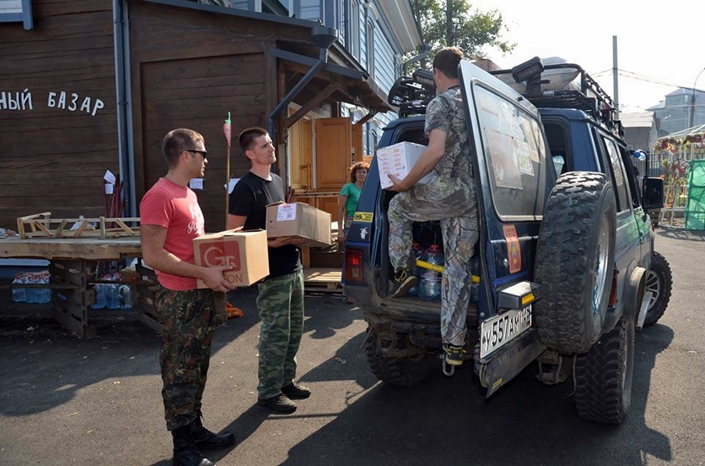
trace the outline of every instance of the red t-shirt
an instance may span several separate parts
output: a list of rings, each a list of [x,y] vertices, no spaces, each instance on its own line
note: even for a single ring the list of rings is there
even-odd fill
[[[187,187],[180,186],[165,178],[160,178],[144,196],[140,204],[141,224],[162,226],[168,230],[164,246],[166,250],[185,262],[194,263],[194,252],[192,240],[204,233],[204,218],[195,193]],[[194,290],[197,286],[196,278],[182,277],[155,270],[159,281],[165,288],[176,291]]]

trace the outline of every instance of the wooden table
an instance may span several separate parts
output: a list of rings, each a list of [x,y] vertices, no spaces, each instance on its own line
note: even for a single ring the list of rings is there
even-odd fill
[[[0,258],[27,258],[48,260],[51,277],[50,285],[28,285],[35,288],[52,288],[52,317],[82,338],[89,338],[96,335],[96,327],[89,325],[90,305],[95,302],[95,292],[93,286],[96,281],[95,273],[98,263],[102,261],[116,261],[129,258],[141,258],[140,236],[116,238],[32,238],[22,239],[18,237],[0,238]],[[134,306],[141,321],[159,333],[161,328],[156,315],[151,287],[157,281],[153,271],[138,264],[137,269],[138,281],[129,283],[135,286]],[[311,268],[307,263],[305,269],[305,288],[310,291],[340,291],[340,268]],[[216,310],[224,319],[226,294],[216,293]]]
[[[140,237],[104,238],[37,238],[19,239],[19,237],[0,238],[0,258],[29,258],[50,260],[49,268],[51,276],[49,287],[56,291],[52,295],[52,317],[82,338],[88,338],[96,335],[96,329],[88,324],[89,306],[95,302],[95,293],[92,285],[95,281],[95,272],[97,264],[101,261],[116,261],[128,258],[141,258]],[[144,317],[144,308],[140,306],[140,320],[153,327],[156,323],[148,316]],[[139,305],[135,296],[135,306]]]
[[[118,260],[126,258],[141,257],[140,236],[135,237],[111,238],[106,239],[96,238],[37,238],[19,239],[19,237],[12,237],[0,239],[0,258],[35,258],[51,260],[87,260],[91,261],[110,260]]]

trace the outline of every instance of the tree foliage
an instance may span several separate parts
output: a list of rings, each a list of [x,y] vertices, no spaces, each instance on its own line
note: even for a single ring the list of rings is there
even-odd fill
[[[505,53],[511,51],[515,45],[501,39],[501,34],[507,29],[501,14],[496,9],[485,13],[478,10],[471,11],[472,6],[468,0],[411,0],[414,13],[422,31],[424,42],[431,47],[432,53],[446,46],[455,46],[461,49],[467,57],[480,58],[485,57],[487,48],[496,48]]]

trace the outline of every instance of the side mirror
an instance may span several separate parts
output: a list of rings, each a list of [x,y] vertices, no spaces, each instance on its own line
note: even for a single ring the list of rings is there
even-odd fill
[[[644,199],[644,209],[648,211],[652,209],[659,209],[663,207],[664,199],[664,179],[657,177],[650,177],[645,179],[643,201]]]

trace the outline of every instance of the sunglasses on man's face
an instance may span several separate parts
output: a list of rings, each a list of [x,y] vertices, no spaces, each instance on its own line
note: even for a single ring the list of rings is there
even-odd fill
[[[202,155],[204,159],[207,158],[207,151],[193,150],[189,150],[187,149],[186,151],[192,154],[198,154]]]

